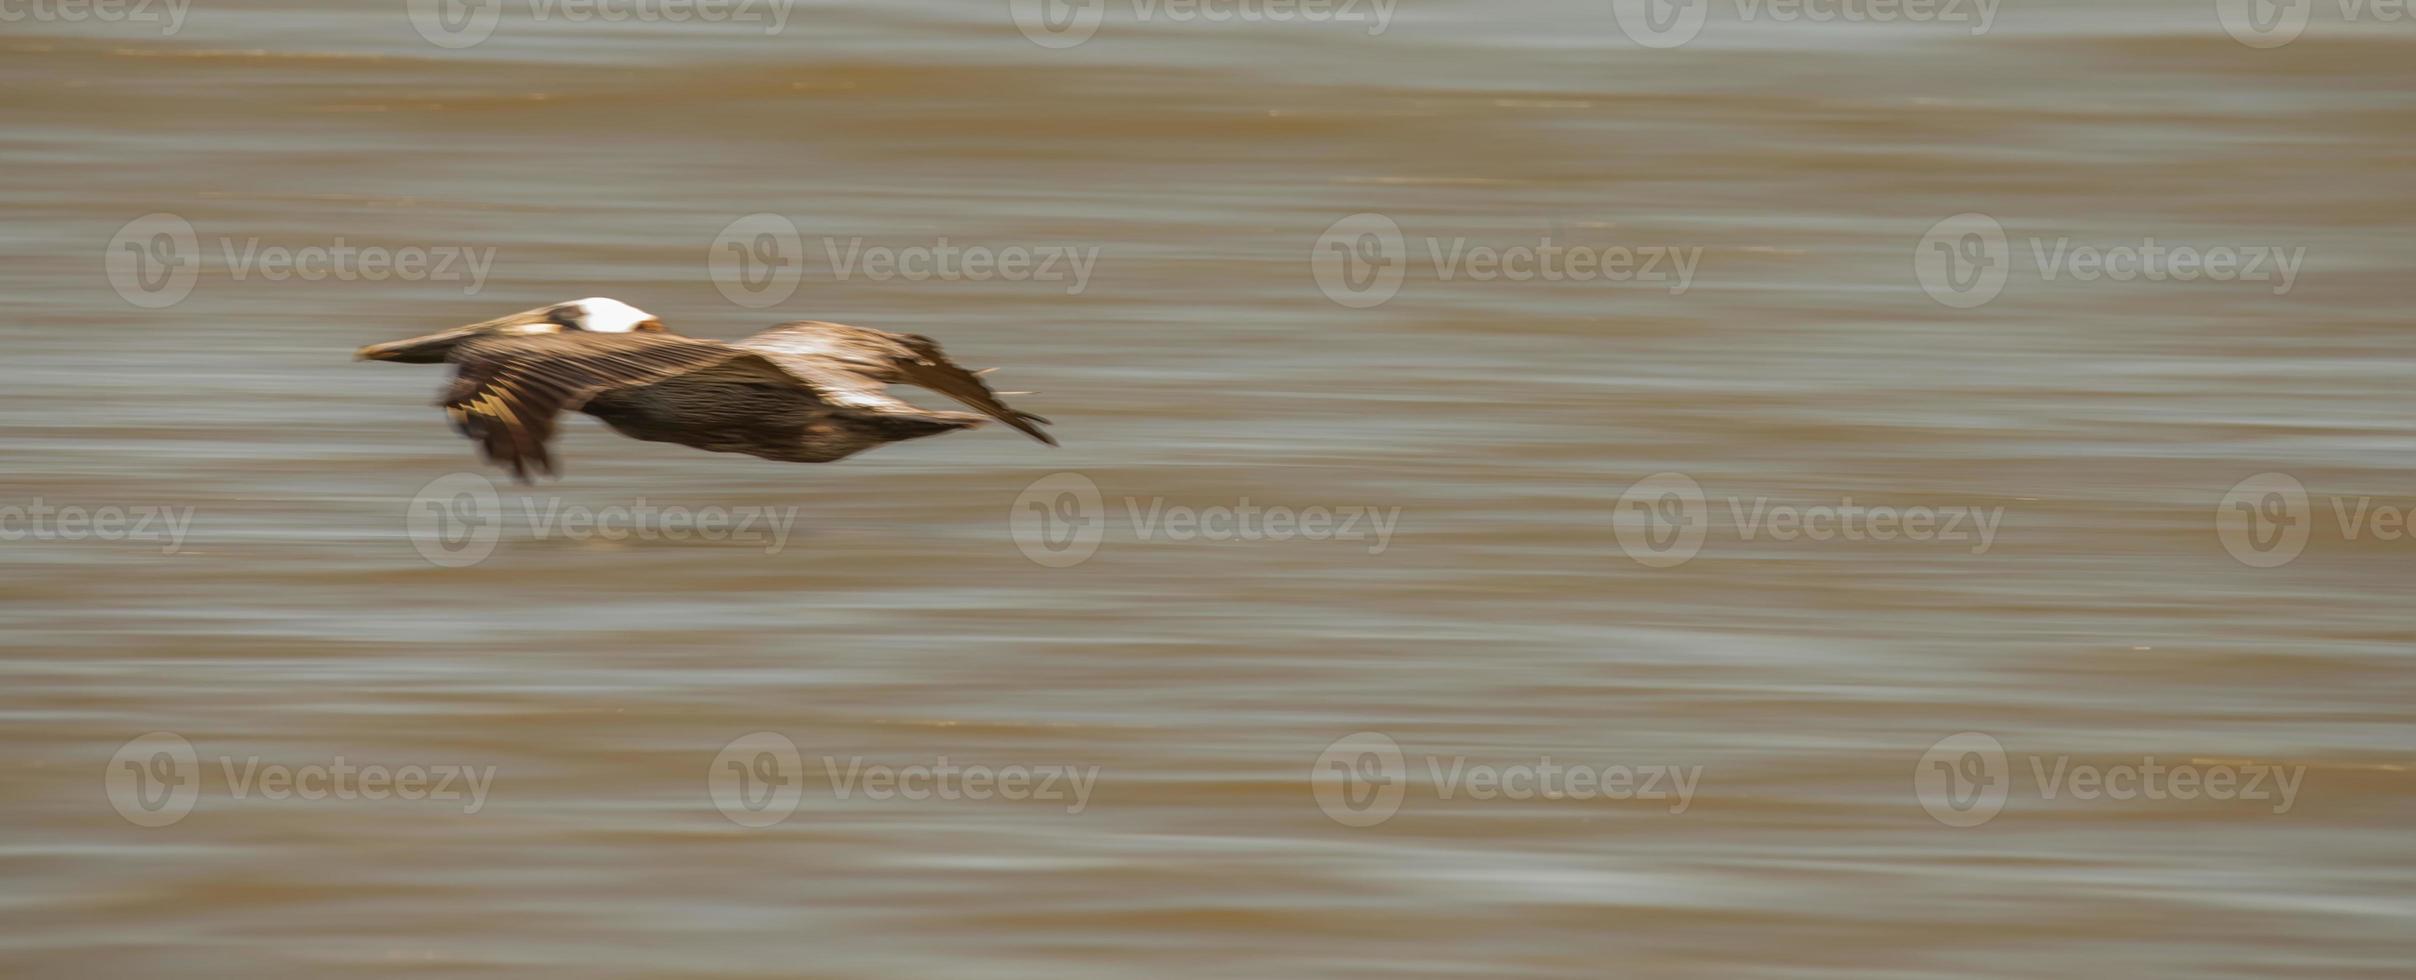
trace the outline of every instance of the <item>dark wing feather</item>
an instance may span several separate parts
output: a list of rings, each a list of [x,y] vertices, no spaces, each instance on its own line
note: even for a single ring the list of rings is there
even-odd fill
[[[570,333],[484,337],[457,345],[447,359],[457,365],[456,376],[440,401],[459,432],[479,443],[487,460],[509,468],[516,479],[527,482],[532,472],[551,475],[556,468],[547,446],[561,411],[578,409],[598,392],[699,373],[751,375],[767,380],[792,380],[762,357],[726,344],[659,333],[602,334]]]
[[[741,348],[762,353],[793,375],[823,391],[830,400],[878,411],[912,409],[888,395],[883,387],[890,384],[911,384],[944,394],[1049,445],[1058,443],[1040,427],[1048,419],[1007,407],[979,376],[952,362],[930,338],[818,321],[804,321],[778,326],[736,343]]]

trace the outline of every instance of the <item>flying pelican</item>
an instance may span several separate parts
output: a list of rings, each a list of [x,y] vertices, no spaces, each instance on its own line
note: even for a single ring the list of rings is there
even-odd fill
[[[522,482],[556,471],[548,446],[559,413],[568,409],[595,416],[626,437],[791,462],[827,462],[887,443],[964,429],[994,418],[1052,447],[1058,443],[1037,425],[1049,420],[1007,407],[978,375],[951,362],[929,338],[812,320],[783,324],[734,344],[670,334],[658,318],[618,300],[596,297],[542,307],[430,335],[362,347],[359,360],[455,364],[454,380],[439,400],[459,432],[480,444],[483,455]],[[980,414],[923,409],[888,395],[889,383],[928,387],[978,410]]]

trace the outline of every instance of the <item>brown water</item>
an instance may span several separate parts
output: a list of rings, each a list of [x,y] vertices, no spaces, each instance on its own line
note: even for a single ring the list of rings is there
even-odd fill
[[[1096,37],[1062,50],[1027,40],[1002,2],[783,7],[787,23],[603,23],[511,4],[482,44],[448,50],[417,33],[403,3],[198,2],[180,23],[0,21],[0,508],[7,601],[0,683],[0,973],[13,977],[1534,976],[1869,977],[2400,976],[2416,946],[2412,541],[2390,521],[2412,505],[2407,270],[2416,256],[2416,25],[2318,15],[2304,38],[2267,50],[2234,42],[2209,3],[2006,4],[1990,26],[1741,20],[1726,2],[1684,47],[1639,47],[1603,3],[1402,2],[1385,23],[1208,23],[1112,3]],[[1062,450],[984,429],[809,468],[629,441],[578,418],[559,441],[564,480],[496,490],[485,559],[435,548],[412,498],[447,474],[484,472],[428,403],[437,369],[349,362],[355,346],[597,293],[715,338],[805,316],[929,333],[1057,422]],[[2293,279],[2044,277],[2056,245],[2304,250]],[[1444,276],[1431,254],[1544,246],[1696,256],[1687,282]],[[1974,211],[2005,230],[2002,292],[1969,310],[1931,298],[1915,260],[1935,222]],[[1319,288],[1319,235],[1362,212],[1400,228],[1398,293],[1357,308]],[[1097,253],[1087,278],[905,276],[846,261],[849,249],[938,250],[941,241],[1039,255]],[[787,300],[755,310],[717,288],[732,222],[762,212],[794,224]],[[270,276],[261,249],[486,250],[488,273]],[[273,793],[259,772],[338,764],[493,773],[483,792]],[[2226,550],[2227,491],[2272,471],[2309,495],[2231,494],[2307,537],[2295,561],[2257,568]],[[1243,506],[1395,515],[1312,536],[1195,535],[1171,509]],[[647,507],[768,519],[745,534],[606,536],[527,516]],[[194,228],[189,296],[129,274],[121,228],[159,212]],[[1760,516],[1850,505],[1934,514],[1932,534],[1786,539]],[[1034,778],[980,799],[878,793],[860,774],[920,771]],[[1548,765],[1637,775],[1627,799],[1493,790]],[[2087,792],[2076,770],[2254,792]],[[1050,550],[1049,507],[1098,534],[1094,553]],[[1629,493],[1657,473],[1684,474],[1703,500]],[[84,534],[66,506],[154,523]]]

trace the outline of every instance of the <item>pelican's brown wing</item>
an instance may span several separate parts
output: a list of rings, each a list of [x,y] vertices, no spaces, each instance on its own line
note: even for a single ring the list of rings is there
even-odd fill
[[[656,383],[673,377],[717,375],[793,384],[795,380],[758,354],[713,341],[652,332],[617,334],[571,333],[484,337],[457,345],[446,358],[457,366],[455,378],[440,400],[458,431],[479,443],[486,459],[511,470],[515,478],[527,483],[532,472],[552,475],[555,467],[547,447],[560,412],[578,409],[599,392]]]
[[[820,390],[829,401],[877,411],[920,411],[886,394],[885,385],[910,384],[942,393],[1051,446],[1058,443],[1038,426],[1049,420],[1010,408],[975,374],[950,361],[930,338],[818,321],[804,321],[780,325],[736,343],[737,347],[761,353],[791,374]]]

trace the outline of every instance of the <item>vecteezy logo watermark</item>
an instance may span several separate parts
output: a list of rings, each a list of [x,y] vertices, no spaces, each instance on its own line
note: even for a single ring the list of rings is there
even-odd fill
[[[767,556],[783,550],[799,508],[783,508],[657,505],[640,496],[632,501],[598,506],[566,502],[559,496],[520,495],[515,502],[521,525],[530,540],[740,543],[759,545]],[[408,502],[405,514],[406,532],[417,552],[432,564],[453,569],[483,562],[496,549],[507,521],[505,504],[491,479],[475,473],[450,473],[427,482]]]
[[[2318,4],[2317,0],[2213,0],[2218,18],[2227,32],[2240,43],[2250,48],[2269,49],[2291,44],[2304,33]],[[2346,23],[2367,22],[2403,24],[2416,19],[2407,0],[2333,0],[2339,19]]]
[[[1340,23],[1363,25],[1367,36],[1379,36],[1388,29],[1399,0],[1127,0],[1132,20],[1138,23],[1279,24],[1307,23],[1314,24]],[[1089,41],[1100,29],[1110,0],[1006,0],[1011,19],[1027,39],[1045,48],[1067,49]]]
[[[2030,272],[2044,282],[2167,281],[2267,282],[2274,296],[2290,294],[2305,263],[2306,247],[2265,244],[2196,246],[2170,244],[2150,236],[2137,243],[2076,244],[2069,235],[2050,240],[2038,236],[2027,239]],[[1915,278],[1927,294],[1942,305],[1958,309],[1976,308],[1995,299],[2009,283],[2017,256],[2001,223],[1985,213],[1967,212],[1936,222],[1916,245],[1913,260]]]
[[[268,245],[259,237],[218,236],[215,241],[221,269],[232,281],[367,281],[462,282],[464,295],[479,293],[492,270],[496,249],[459,246],[357,246],[341,236],[326,244]],[[193,290],[206,257],[199,234],[188,220],[165,212],[141,216],[122,226],[109,242],[104,253],[104,270],[113,289],[130,304],[147,309],[167,308],[183,300]]]
[[[796,810],[802,798],[803,761],[795,743],[780,733],[764,731],[747,734],[731,741],[716,755],[708,770],[708,793],[722,814],[742,827],[765,828],[783,821]]]
[[[726,225],[708,248],[708,273],[723,296],[735,304],[750,309],[765,309],[785,301],[795,291],[801,278],[804,248],[800,232],[792,220],[780,214],[764,212],[744,216]]]
[[[1332,742],[1317,756],[1310,773],[1311,793],[1322,813],[1347,827],[1366,827],[1381,824],[1398,812],[1406,795],[1406,761],[1399,744],[1389,736],[1378,732],[1358,732]]]
[[[2416,540],[2416,502],[2386,502],[2370,496],[2325,495],[2325,509],[2332,520],[2321,521],[2310,494],[2299,480],[2287,473],[2269,472],[2251,476],[2234,485],[2219,502],[2213,518],[2218,539],[2227,553],[2243,564],[2260,569],[2288,565],[2302,554],[2317,527],[2330,525],[2344,541],[2369,540],[2391,542]]]
[[[1987,822],[2003,809],[2010,790],[2008,763],[2001,742],[1986,733],[1963,732],[1936,741],[1917,762],[1913,774],[1916,797],[1927,812],[1940,823],[1954,827],[1971,827]]]
[[[1647,48],[1666,49],[1682,46],[1697,37],[1707,22],[1712,0],[1611,0],[1613,22],[1634,42]]]
[[[416,31],[426,40],[442,48],[463,49],[479,44],[492,35],[499,23],[504,0],[406,0],[407,15]]]
[[[1371,211],[1333,221],[1312,245],[1309,266],[1321,293],[1338,305],[1359,310],[1379,306],[1398,294],[1410,265],[1422,258],[1433,278],[1440,281],[1573,282],[1636,283],[1660,286],[1679,296],[1691,287],[1704,248],[1699,246],[1562,244],[1547,234],[1532,243],[1474,244],[1465,236],[1420,238],[1415,251],[1395,220]]]
[[[192,0],[0,0],[0,24],[12,24],[30,21],[40,23],[70,23],[146,24],[156,27],[163,36],[171,37],[181,31]]]
[[[2274,815],[2286,814],[2295,804],[2307,767],[2248,761],[2197,760],[2171,765],[2151,756],[2115,764],[2075,763],[2069,755],[2028,755],[2020,771],[2012,765],[2001,742],[1984,732],[1961,732],[1936,741],[1916,762],[1912,776],[1917,801],[1935,820],[1949,827],[1968,828],[1988,823],[2004,809],[2023,770],[2031,776],[2031,792],[2042,801],[2162,801],[2266,802]]]
[[[180,552],[196,509],[146,505],[55,506],[39,496],[26,503],[0,502],[0,542],[148,541],[160,544],[162,555]]]
[[[378,801],[390,799],[460,802],[464,814],[474,815],[484,807],[498,767],[454,764],[356,764],[340,753],[325,763],[294,764],[264,763],[260,756],[216,756],[223,789],[231,799]],[[112,807],[127,821],[141,827],[164,827],[178,822],[192,811],[200,795],[206,773],[191,742],[172,732],[152,732],[130,740],[114,752],[103,775],[105,793]]]
[[[1439,801],[1473,800],[1626,801],[1640,800],[1664,802],[1672,815],[1688,810],[1703,773],[1703,766],[1641,765],[1586,766],[1561,763],[1548,756],[1510,763],[1470,762],[1465,756],[1423,755],[1424,784]],[[1313,761],[1308,778],[1312,797],[1323,814],[1345,827],[1373,827],[1389,820],[1403,807],[1411,774],[1407,758],[1396,740],[1382,732],[1357,732],[1331,742]]]
[[[2263,49],[2283,46],[2297,39],[2307,28],[2316,0],[2213,0],[2219,21],[2233,38],[2247,47]],[[2340,0],[2344,9],[2352,5],[2365,6],[2372,0]]]
[[[1934,224],[1917,245],[1913,260],[1916,279],[1934,300],[1951,308],[1968,309],[1983,305],[2000,294],[2010,275],[2010,248],[2003,226],[1987,215],[1971,211],[1944,219]]]
[[[1364,505],[1263,505],[1245,496],[1230,505],[1195,506],[1172,504],[1166,498],[1125,496],[1119,499],[1134,541],[1286,542],[1291,540],[1368,542],[1365,549],[1369,556],[1383,555],[1399,522],[1401,508]],[[1082,473],[1060,472],[1032,481],[1011,503],[1008,518],[1010,535],[1024,556],[1043,567],[1062,568],[1083,563],[1099,549],[1110,525],[1107,502],[1095,482]]]
[[[1740,542],[1887,542],[1967,544],[1972,555],[1985,554],[1993,545],[2005,514],[2002,506],[1986,510],[1963,506],[1891,506],[1858,504],[1851,495],[1836,502],[1807,505],[1776,502],[1767,497],[1725,497],[1728,528]],[[1625,489],[1614,505],[1611,524],[1619,547],[1628,557],[1649,567],[1664,568],[1684,564],[1698,554],[1713,524],[1711,507],[1699,483],[1684,473],[1667,472],[1650,475]]]
[[[405,518],[407,536],[422,557],[440,567],[456,568],[477,565],[490,555],[501,538],[503,507],[494,483],[485,477],[474,473],[451,473],[431,480],[416,492],[407,506]]]
[[[142,216],[123,225],[106,246],[103,268],[115,292],[137,307],[156,309],[174,305],[190,293],[199,275],[200,246],[197,232],[189,222],[175,214],[160,212]]]
[[[1992,26],[2001,0],[1731,0],[1734,19],[1740,22],[1768,21],[1781,23],[1864,24],[1938,23],[1964,25],[1972,37],[1985,35]],[[1635,43],[1646,48],[1665,49],[1680,47],[1694,40],[1705,29],[1714,0],[1611,0],[1613,22]]]
[[[1672,567],[1685,563],[1698,553],[1709,531],[1709,511],[1700,484],[1685,474],[1665,472],[1649,476],[1628,487],[1617,500],[1612,513],[1613,533],[1623,553],[1647,567]]]
[[[867,762],[862,756],[825,756],[818,761],[833,799],[844,801],[859,797],[876,801],[1047,801],[1064,803],[1067,814],[1080,814],[1087,808],[1101,770],[1101,766],[958,764],[946,756],[903,766]],[[776,825],[794,813],[802,801],[806,771],[804,760],[793,741],[778,732],[754,732],[729,742],[715,757],[708,773],[708,790],[717,808],[731,821],[752,829]]]
[[[1034,43],[1046,48],[1063,49],[1080,45],[1095,35],[1103,19],[1107,0],[1006,0],[1010,16],[1021,33]]]
[[[2269,472],[2251,476],[2234,485],[2220,501],[2214,516],[2217,539],[2234,559],[2250,567],[2267,568],[2285,565],[2299,557],[2311,536],[2313,523],[2309,495],[2301,482],[2288,474]]]
[[[529,19],[544,21],[663,24],[720,23],[760,25],[765,36],[780,34],[789,19],[795,0],[525,0]],[[433,45],[456,50],[475,46],[491,37],[499,25],[505,0],[407,0],[408,17],[419,34]]]
[[[1063,283],[1066,295],[1080,295],[1087,287],[1102,250],[1101,246],[963,244],[945,235],[928,244],[867,244],[866,238],[825,236],[818,241],[823,273],[834,281],[991,281]],[[708,251],[709,274],[725,297],[738,305],[761,310],[788,299],[808,272],[808,248],[794,221],[776,213],[755,213],[734,220],[718,234]]]
[[[104,791],[113,808],[127,821],[141,827],[154,828],[177,823],[195,807],[199,793],[199,764],[196,752],[188,740],[172,732],[153,732],[129,740],[112,755],[104,774]]]
[[[1045,567],[1060,568],[1078,565],[1094,554],[1103,540],[1107,524],[1103,498],[1096,483],[1081,473],[1062,472],[1048,475],[1027,485],[1011,504],[1009,518],[1010,535],[1026,558]]]

